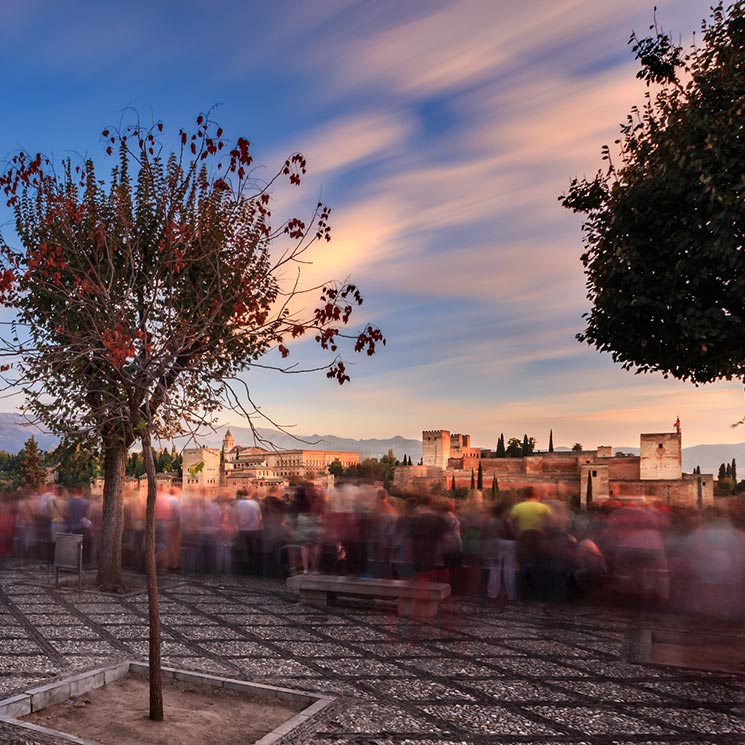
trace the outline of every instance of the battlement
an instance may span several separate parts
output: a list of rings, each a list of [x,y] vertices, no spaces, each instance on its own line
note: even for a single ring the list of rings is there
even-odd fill
[[[443,430],[431,430],[427,431],[422,431],[422,439],[437,439],[441,438],[445,436],[450,437],[450,432]]]

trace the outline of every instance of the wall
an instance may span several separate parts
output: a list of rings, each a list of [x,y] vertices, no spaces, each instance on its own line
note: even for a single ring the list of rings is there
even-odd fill
[[[592,497],[593,501],[600,499],[607,499],[609,495],[609,467],[604,464],[595,463],[587,465],[580,466],[580,488],[581,504],[586,508],[587,487],[589,478],[588,474],[592,472]]]
[[[618,480],[640,480],[640,458],[637,456],[628,456],[626,457],[616,457],[605,460],[609,471],[609,478],[611,481]]]
[[[640,448],[640,476],[641,480],[680,479],[682,475],[682,458],[681,433],[670,433],[642,434]]]

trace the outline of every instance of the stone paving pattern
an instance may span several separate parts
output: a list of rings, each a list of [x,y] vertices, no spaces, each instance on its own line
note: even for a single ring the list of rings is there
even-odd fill
[[[745,678],[733,675],[687,671],[672,667],[632,664],[626,657],[628,633],[640,628],[702,631],[701,623],[669,615],[582,606],[517,605],[497,606],[453,598],[443,603],[439,619],[421,623],[398,618],[394,606],[362,604],[320,609],[299,604],[280,581],[233,577],[170,577],[165,580],[160,594],[163,630],[163,664],[248,680],[337,695],[339,701],[311,728],[287,740],[293,743],[399,745],[506,743],[615,743],[745,743]],[[54,589],[48,568],[37,564],[11,563],[0,571],[0,693],[3,697],[66,674],[122,659],[147,658],[147,599],[144,592],[119,598],[74,588]],[[8,725],[0,725],[0,743],[51,745],[55,740],[35,739]]]

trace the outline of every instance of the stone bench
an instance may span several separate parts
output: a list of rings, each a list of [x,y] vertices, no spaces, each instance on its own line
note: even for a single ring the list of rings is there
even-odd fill
[[[366,597],[397,600],[399,616],[422,618],[431,618],[437,615],[440,602],[450,596],[451,589],[449,584],[439,583],[322,575],[296,575],[287,579],[287,588],[299,595],[301,601],[318,605],[334,605],[337,596]]]

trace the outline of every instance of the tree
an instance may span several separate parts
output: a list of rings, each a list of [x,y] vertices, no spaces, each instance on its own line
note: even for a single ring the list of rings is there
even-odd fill
[[[582,452],[583,448],[582,444],[580,443],[575,443],[572,448],[572,452]]]
[[[726,478],[727,476],[725,463],[721,463],[718,472],[718,480],[722,480]]]
[[[588,509],[591,506],[593,498],[593,483],[592,472],[588,470],[588,475],[586,491],[586,505]]]
[[[737,475],[736,462],[735,458],[733,458],[731,464],[731,478],[736,485],[737,481]]]
[[[46,470],[42,465],[42,456],[34,436],[32,436],[26,441],[23,449],[18,453],[19,467],[19,482],[20,486],[32,489],[38,489],[44,485],[47,481],[47,474]]]
[[[20,249],[0,242],[0,300],[15,313],[17,333],[2,341],[16,377],[7,381],[23,390],[27,412],[68,443],[102,444],[105,478],[99,583],[109,589],[121,588],[122,489],[127,451],[139,439],[148,480],[146,543],[150,630],[151,718],[162,719],[162,700],[158,701],[160,656],[154,552],[155,466],[151,438],[167,438],[211,421],[214,413],[227,403],[247,416],[258,411],[239,373],[273,350],[281,361],[289,355],[289,341],[309,335],[333,358],[322,370],[341,385],[350,378],[337,350],[343,339],[351,339],[355,351],[374,355],[377,343],[385,343],[380,330],[368,324],[358,334],[346,331],[353,309],[363,301],[358,288],[348,283],[322,286],[315,310],[298,296],[305,291],[296,274],[314,242],[330,239],[329,208],[319,204],[305,221],[297,217],[273,228],[271,224],[272,187],[281,176],[298,186],[307,168],[303,156],[295,152],[268,182],[257,181],[248,142],[243,136],[230,143],[210,116],[199,115],[192,132],[179,131],[175,149],[168,154],[160,121],[147,129],[139,123],[103,131],[115,163],[108,181],[100,179],[91,159],[77,165],[68,160],[57,171],[48,159],[20,152],[13,156],[0,182],[14,215]],[[265,366],[287,370],[281,362]]]
[[[634,108],[621,129],[617,164],[606,146],[602,155],[607,167],[591,179],[573,179],[567,194],[561,198],[566,208],[583,215],[584,250],[583,258],[591,307],[586,328],[577,338],[607,352],[625,368],[642,372],[655,371],[697,384],[745,376],[743,337],[745,317],[745,253],[743,249],[745,217],[742,176],[745,159],[745,137],[741,136],[745,95],[745,2],[738,0],[725,10],[721,3],[713,8],[695,45],[685,51],[655,25],[649,38],[630,37],[641,68],[636,76],[657,88],[654,96],[648,91],[643,108]]]
[[[474,489],[476,488],[475,481],[474,472],[472,468],[471,470],[471,471],[470,489]]]
[[[732,473],[731,464],[727,462],[725,470],[725,477],[728,479],[732,479]]]
[[[88,487],[101,473],[101,463],[98,453],[82,447],[78,444],[67,447],[59,445],[54,452],[57,463],[57,482],[68,487]]]
[[[499,493],[499,486],[498,481],[496,475],[493,475],[493,478],[491,488],[492,498],[495,499]]]
[[[548,448],[548,452],[553,453],[554,451],[553,437],[552,432],[552,428],[550,431],[549,443]]]
[[[481,462],[479,462],[478,470],[477,475],[477,481],[476,488],[479,490],[483,490],[483,467]]]
[[[454,496],[456,492],[456,488],[455,475],[452,476],[451,485],[451,491]]]
[[[523,456],[522,443],[518,438],[512,437],[508,442],[507,447],[505,452],[507,457],[515,458]]]
[[[337,478],[342,476],[344,471],[343,465],[340,460],[336,458],[329,464],[328,469],[329,473],[333,475]]]
[[[497,445],[496,456],[498,458],[502,458],[506,457],[506,452],[503,432],[498,439]]]

